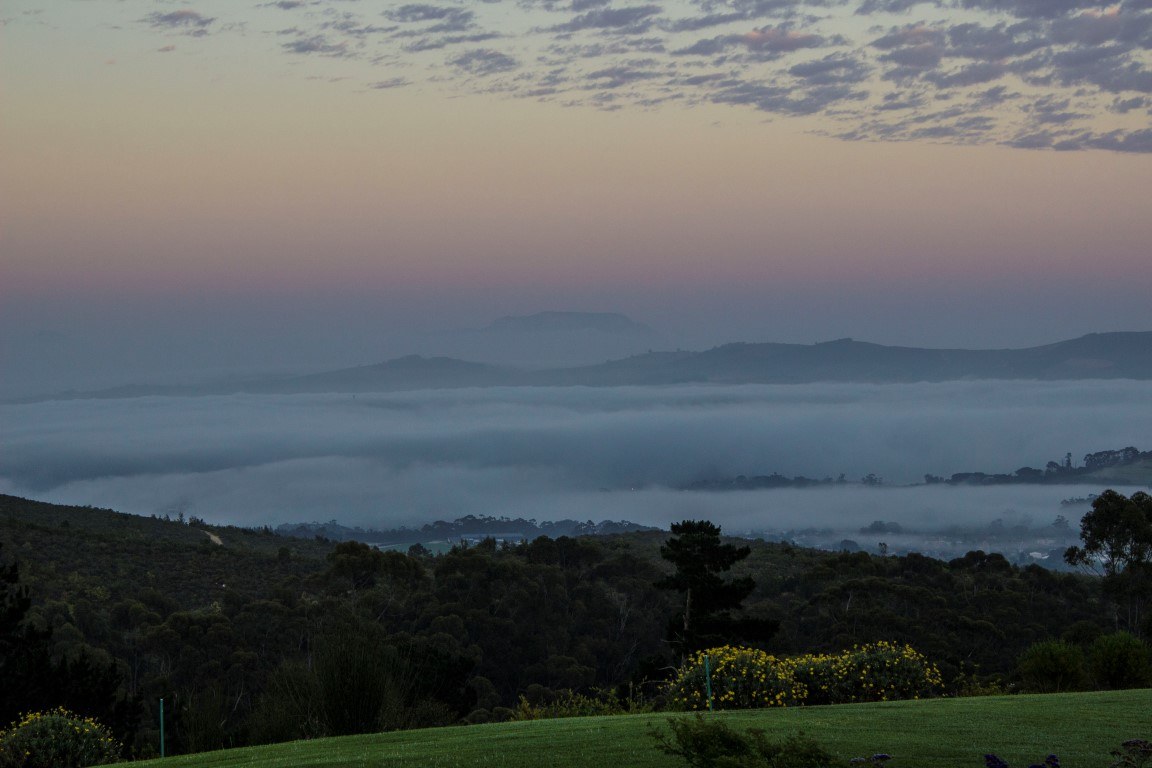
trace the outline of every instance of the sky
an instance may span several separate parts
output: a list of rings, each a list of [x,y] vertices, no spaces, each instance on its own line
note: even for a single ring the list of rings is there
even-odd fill
[[[483,327],[497,317],[549,310],[620,311],[666,335],[669,346],[700,348],[728,341],[816,342],[848,336],[881,343],[944,347],[1028,346],[1108,330],[1149,330],[1152,258],[1152,0],[1100,4],[1084,0],[443,0],[409,3],[374,0],[4,0],[0,5],[0,396],[128,383],[344,367],[429,349],[436,335]]]

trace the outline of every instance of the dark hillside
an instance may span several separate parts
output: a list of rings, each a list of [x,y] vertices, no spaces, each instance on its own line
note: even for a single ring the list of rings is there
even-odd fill
[[[270,531],[219,527],[0,497],[0,558],[19,563],[21,581],[33,598],[31,621],[52,630],[55,653],[63,657],[84,650],[120,665],[125,693],[140,695],[147,709],[163,696],[173,711],[173,749],[196,750],[337,733],[335,721],[317,721],[308,708],[325,690],[337,697],[367,673],[361,664],[394,670],[384,677],[397,708],[379,711],[382,720],[339,728],[397,728],[506,719],[522,695],[539,704],[565,690],[659,694],[659,677],[678,662],[665,640],[678,598],[655,584],[672,571],[659,552],[668,532],[548,538],[512,545],[490,539],[433,556],[425,549],[382,552],[362,543],[280,537]],[[1013,566],[1000,556],[976,552],[948,563],[920,556],[884,557],[805,550],[782,542],[744,541],[751,553],[730,572],[756,582],[743,608],[780,626],[763,645],[774,653],[837,651],[876,639],[911,643],[940,665],[950,686],[960,686],[965,675],[1011,677],[1021,653],[1034,641],[1073,634],[1080,641],[1113,628],[1114,617],[1093,578]],[[155,711],[146,709],[144,723],[155,723]]]

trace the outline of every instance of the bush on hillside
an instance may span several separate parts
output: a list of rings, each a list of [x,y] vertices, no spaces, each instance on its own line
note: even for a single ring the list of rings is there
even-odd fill
[[[735,709],[910,699],[936,694],[942,685],[939,669],[913,648],[886,642],[876,642],[839,653],[778,658],[759,650],[726,646],[697,653],[679,670],[669,689],[669,699],[673,709],[703,710],[709,708],[709,693],[705,662],[711,674],[711,703],[713,709]]]
[[[691,768],[828,768],[838,761],[814,740],[801,734],[790,735],[778,742],[769,740],[760,729],[752,729],[742,732],[735,730],[722,721],[697,715],[693,718],[668,718],[670,734],[651,730],[650,735],[657,741],[656,748],[666,754],[682,758]]]
[[[1036,643],[1029,647],[1019,659],[1018,669],[1026,691],[1033,693],[1046,693],[1081,690],[1087,688],[1087,675],[1083,653],[1079,648],[1063,641],[1050,640]]]
[[[786,660],[777,658],[758,649],[723,646],[694,653],[679,671],[669,687],[669,702],[672,709],[700,710],[712,708],[719,709],[740,709],[787,706],[802,703],[808,691],[794,679],[791,666]],[[709,674],[711,685],[710,692],[708,685]]]
[[[569,690],[551,691],[541,686],[529,686],[527,695],[521,695],[512,719],[517,720],[532,720],[628,714],[652,711],[652,707],[646,704],[629,701],[622,701],[609,691],[592,690],[587,694]]]
[[[933,695],[939,691],[942,685],[940,671],[927,658],[910,646],[882,641],[855,647],[839,654],[809,655],[789,659],[795,679],[807,689],[805,704],[831,704],[912,699]]]
[[[54,710],[27,714],[8,730],[0,733],[0,768],[76,768],[117,762],[123,746],[114,739],[109,729],[92,719],[79,716],[61,707]]]
[[[1088,663],[1090,672],[1096,687],[1110,690],[1145,687],[1152,683],[1152,653],[1142,640],[1126,632],[1119,632],[1098,637],[1088,649]]]

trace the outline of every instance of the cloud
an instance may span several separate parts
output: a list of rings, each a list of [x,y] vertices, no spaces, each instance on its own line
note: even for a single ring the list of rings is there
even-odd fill
[[[635,82],[648,80],[663,76],[662,72],[631,65],[622,65],[592,72],[588,74],[588,78],[594,82],[596,88],[618,88]]]
[[[1152,108],[1152,99],[1145,97],[1139,96],[1125,99],[1117,97],[1108,108],[1112,111],[1118,114],[1126,114],[1135,110]]]
[[[475,77],[515,71],[488,92],[600,109],[648,109],[673,102],[726,104],[779,116],[820,115],[820,133],[849,139],[942,141],[1130,151],[1143,147],[1138,100],[1152,93],[1152,0],[1123,0],[1109,5],[1090,0],[694,0],[678,4],[647,3],[642,0],[434,0],[392,4],[366,14],[365,5],[335,0],[283,0],[261,4],[284,12],[309,7],[312,11],[293,15],[293,29],[265,32],[292,35],[284,53],[355,59],[363,69],[356,81],[361,92],[398,79],[450,95],[476,92]],[[151,13],[140,21],[165,34],[220,34],[235,30],[193,9]],[[1046,111],[1041,100],[1071,101],[1063,112]]]
[[[153,27],[178,31],[191,36],[203,36],[208,34],[208,27],[215,21],[215,17],[206,17],[195,11],[187,9],[183,9],[166,13],[156,12],[151,13],[144,17],[143,21]]]
[[[320,26],[320,30],[331,31],[354,38],[364,38],[370,35],[386,34],[393,32],[398,28],[394,26],[383,26],[363,23],[358,17],[350,13],[346,13],[336,19],[324,22]]]
[[[475,13],[464,8],[417,4],[408,4],[384,13],[384,16],[393,21],[408,24],[433,22],[424,32],[459,32],[468,29],[474,25]]]
[[[1144,129],[1129,132],[1115,131],[1100,135],[1093,136],[1087,139],[1083,143],[1085,147],[1122,152],[1144,153],[1152,152],[1152,129]]]
[[[788,28],[780,27],[763,27],[737,37],[736,41],[752,50],[767,50],[773,52],[791,52],[806,48],[816,48],[824,45],[824,39],[818,35],[796,31]]]
[[[744,14],[731,12],[727,13],[709,14],[703,16],[691,17],[673,20],[665,23],[664,28],[671,32],[678,32],[695,31],[711,27],[725,25],[746,19]]]
[[[855,11],[860,15],[869,15],[877,13],[904,13],[923,3],[933,2],[933,0],[864,0]]]
[[[411,84],[411,82],[402,77],[397,77],[386,80],[378,81],[370,84],[371,88],[379,90],[392,89],[403,87]]]
[[[336,43],[332,42],[324,35],[319,34],[300,38],[282,44],[282,48],[293,53],[302,54],[312,54],[340,58],[351,55],[347,44],[343,42]]]
[[[635,34],[646,32],[654,21],[653,17],[662,13],[659,5],[644,5],[619,8],[601,8],[577,15],[568,22],[554,27],[554,30],[564,32],[575,32],[583,30],[610,30],[616,32]]]
[[[1108,93],[1122,93],[1129,91],[1152,93],[1152,70],[1140,62],[1132,60],[1123,47],[1112,44],[1078,49],[1059,53],[1051,57],[1056,79],[1065,84],[1092,83]]]
[[[811,48],[819,48],[826,45],[826,40],[818,35],[794,30],[786,26],[779,27],[762,27],[748,32],[725,35],[699,40],[692,45],[672,52],[678,56],[713,56],[735,48],[747,51],[750,59],[765,60],[777,59],[785,54]]]
[[[519,65],[516,59],[506,54],[490,49],[474,49],[450,58],[449,62],[455,67],[472,75],[485,76],[506,72],[516,69]]]
[[[1008,72],[1008,68],[1002,64],[991,62],[979,62],[947,72],[939,72],[926,75],[925,79],[941,88],[968,87],[993,81],[1001,78]]]
[[[873,70],[866,62],[852,56],[843,54],[832,54],[821,59],[795,65],[789,68],[788,73],[795,77],[801,78],[807,83],[815,85],[830,85],[836,83],[857,83],[866,80]]]
[[[799,115],[815,114],[828,108],[835,103],[847,100],[859,100],[867,97],[867,93],[847,85],[824,85],[805,90],[788,86],[756,82],[735,81],[725,83],[712,94],[712,100],[717,103],[749,105],[766,112]]]
[[[945,31],[920,24],[914,24],[890,29],[887,33],[871,42],[871,46],[885,50],[890,50],[908,46],[915,47],[927,46],[940,47],[945,42],[946,36]]]
[[[976,23],[964,23],[948,27],[946,34],[948,55],[992,63],[1002,63],[1004,59],[1016,58],[1028,55],[1049,45],[1043,38],[1042,29],[1031,23],[1003,24],[988,26]]]
[[[411,52],[417,52],[442,49],[448,46],[483,42],[499,38],[500,34],[480,32],[472,34],[460,35],[446,35],[438,37],[423,37],[404,45],[404,50]]]
[[[960,0],[959,6],[963,8],[1007,13],[1020,18],[1057,18],[1076,11],[1098,9],[1100,5],[1096,0]]]

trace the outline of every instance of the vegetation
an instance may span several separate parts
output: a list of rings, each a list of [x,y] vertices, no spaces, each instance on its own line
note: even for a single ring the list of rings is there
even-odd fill
[[[836,654],[808,654],[780,659],[757,649],[726,646],[698,652],[678,671],[669,688],[670,706],[676,709],[739,709],[911,699],[938,693],[942,686],[939,670],[913,648],[880,641]]]
[[[1133,627],[1149,621],[1143,614],[1152,592],[1152,495],[1138,491],[1129,498],[1112,490],[1106,490],[1092,501],[1092,510],[1081,519],[1082,546],[1069,548],[1064,556],[1068,563],[1102,574],[1105,591],[1116,601],[1118,610],[1126,610],[1126,622]]]
[[[87,715],[98,717],[111,726],[117,738],[130,741],[135,731],[140,708],[135,698],[120,691],[120,676],[118,667],[81,647],[70,654],[53,655],[53,634],[51,628],[39,628],[24,621],[31,605],[27,589],[20,585],[18,566],[13,563],[6,566],[0,561],[0,709],[0,722],[9,722],[26,713],[66,706]],[[47,715],[34,714],[22,720],[20,725],[0,738],[10,762],[14,745],[34,743],[49,737],[40,734],[54,732],[69,715],[61,708]]]
[[[706,719],[699,715],[692,719],[668,718],[669,734],[659,731],[652,732],[658,751],[681,758],[692,768],[828,768],[837,762],[834,756],[812,739],[801,734],[792,734],[779,741],[773,741],[767,738],[761,729],[736,730],[722,720]]]
[[[1053,484],[1087,483],[1100,484],[1146,484],[1152,477],[1152,451],[1142,452],[1130,446],[1122,449],[1100,451],[1084,455],[1082,466],[1075,466],[1070,452],[1060,461],[1048,461],[1043,469],[1025,466],[1011,473],[987,474],[983,472],[966,472],[953,474],[949,479],[929,476],[925,479],[929,484],[943,482],[955,485]]]
[[[756,587],[751,575],[726,580],[722,575],[751,554],[751,548],[722,542],[720,527],[708,521],[687,520],[671,526],[672,536],[660,548],[660,556],[673,565],[676,571],[657,582],[657,587],[678,592],[683,596],[683,608],[669,621],[668,640],[683,654],[720,641],[745,639],[762,642],[770,638],[778,630],[778,623],[768,620],[733,616]]]
[[[0,733],[0,768],[75,768],[112,763],[120,756],[123,748],[107,728],[92,719],[78,716],[61,707],[49,712],[37,712],[28,714],[6,731]]]
[[[1152,711],[1152,691],[1113,692],[945,699],[715,713],[707,716],[740,731],[758,727],[773,742],[803,731],[845,764],[850,758],[883,752],[893,755],[892,768],[932,765],[938,768],[980,768],[984,754],[996,753],[1013,766],[1029,766],[1037,756],[1055,752],[1068,767],[1108,766],[1115,759],[1109,754],[1123,742],[1148,731],[1147,712]],[[428,768],[589,768],[593,766],[626,766],[630,768],[674,768],[684,762],[656,750],[650,732],[667,728],[667,715],[650,714],[519,722],[365,735],[240,749],[133,764],[134,768]]]
[[[740,635],[751,615],[775,629],[748,642],[749,653],[810,659],[793,673],[812,702],[900,696],[879,675],[912,645],[938,668],[944,694],[1029,689],[1020,657],[1035,644],[1059,639],[1080,650],[1088,676],[1074,686],[1118,687],[1140,679],[1142,630],[1092,576],[1011,566],[1002,556],[976,551],[946,563],[917,555],[894,557],[819,552],[763,541],[733,542],[708,523],[695,523],[676,534],[637,532],[599,538],[543,537],[513,545],[489,539],[440,553],[381,551],[360,543],[283,538],[270,531],[211,527],[198,520],[139,518],[88,508],[69,508],[0,496],[0,575],[0,664],[12,669],[38,658],[46,685],[42,702],[29,706],[32,686],[0,687],[19,711],[63,706],[106,723],[136,756],[149,756],[159,745],[157,701],[165,699],[169,754],[372,731],[661,709],[681,654],[665,640],[670,617],[697,642],[722,634],[719,646]],[[873,648],[863,670],[868,693],[833,685],[839,672],[812,659],[836,659],[856,645]],[[1136,641],[1099,640],[1120,628]],[[714,564],[693,572],[693,556]],[[803,728],[823,740],[820,728]]]

